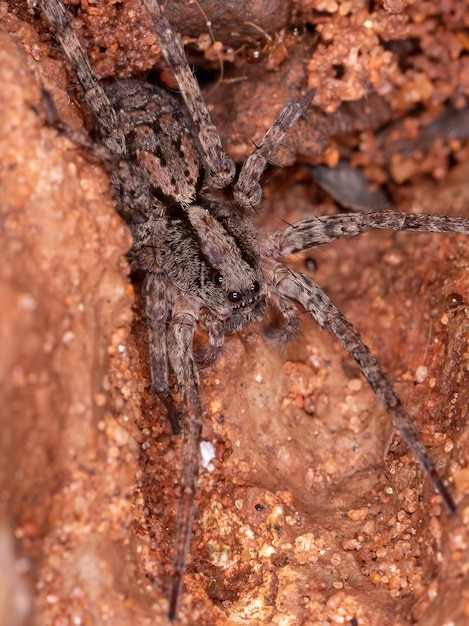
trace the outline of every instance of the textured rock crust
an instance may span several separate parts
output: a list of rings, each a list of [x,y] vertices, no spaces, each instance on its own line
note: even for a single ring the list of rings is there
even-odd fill
[[[315,265],[314,277],[363,334],[397,388],[457,499],[460,515],[451,519],[392,427],[392,422],[335,340],[304,317],[299,340],[284,349],[267,345],[256,328],[229,340],[217,367],[203,372],[203,401],[207,411],[203,437],[215,445],[217,456],[203,473],[180,624],[254,624],[463,625],[468,621],[469,508],[468,433],[469,242],[466,237],[379,233],[341,242],[291,260],[303,272]],[[93,127],[70,72],[31,2],[0,3],[0,202],[2,238],[0,273],[1,406],[0,471],[0,591],[0,624],[145,624],[165,623],[181,446],[172,436],[158,401],[150,396],[144,320],[129,279],[125,256],[131,238],[115,213],[108,177],[97,161],[48,126],[42,86],[52,95],[61,119],[78,130]],[[229,152],[241,160],[284,102],[308,87],[316,87],[315,109],[287,141],[277,161],[290,167],[269,172],[259,226],[271,231],[303,217],[337,211],[334,201],[315,185],[302,163],[334,166],[340,158],[363,170],[371,184],[384,186],[393,206],[408,210],[469,215],[468,125],[463,122],[468,93],[467,4],[452,0],[440,3],[388,1],[368,12],[368,3],[302,0],[293,9],[286,2],[250,3],[228,22],[222,1],[202,4],[216,39],[211,43],[196,4],[188,4],[190,14],[170,15],[190,46],[191,61],[200,64],[200,78],[208,83],[224,59],[224,79],[207,96]],[[75,7],[75,25],[101,77],[129,76],[160,66],[155,39],[138,0]],[[262,63],[246,64],[245,51],[257,45],[265,51]],[[289,36],[288,22],[299,18],[309,28],[302,34]],[[246,22],[258,24],[269,38]]]

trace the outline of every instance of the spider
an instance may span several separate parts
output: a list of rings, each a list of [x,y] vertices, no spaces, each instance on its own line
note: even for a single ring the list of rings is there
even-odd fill
[[[183,466],[169,604],[169,619],[176,618],[190,543],[199,465],[199,445],[203,414],[199,393],[199,367],[215,362],[224,344],[225,335],[239,331],[248,323],[264,320],[268,309],[275,311],[275,321],[264,329],[265,336],[279,344],[295,337],[299,327],[298,305],[323,327],[333,332],[348,353],[355,359],[362,373],[391,416],[396,426],[452,514],[457,507],[394,389],[355,327],[347,320],[313,279],[289,268],[285,262],[291,254],[374,229],[382,229],[469,234],[469,218],[407,214],[392,210],[354,214],[341,214],[304,219],[271,236],[256,232],[250,217],[262,200],[260,177],[286,133],[308,112],[315,93],[285,105],[237,174],[234,162],[224,153],[218,132],[212,122],[198,85],[190,71],[180,40],[164,17],[157,0],[142,0],[151,17],[161,50],[176,79],[186,110],[175,96],[145,82],[127,80],[102,88],[75,34],[61,0],[39,0],[84,91],[86,101],[95,116],[99,147],[63,127],[75,141],[91,148],[110,170],[118,211],[130,226],[134,242],[128,257],[133,267],[145,273],[143,293],[148,330],[151,388],[165,403],[173,434],[183,433]],[[194,353],[193,340],[197,325],[207,333],[208,344],[203,352]],[[179,390],[179,408],[173,398],[169,382],[172,370]]]

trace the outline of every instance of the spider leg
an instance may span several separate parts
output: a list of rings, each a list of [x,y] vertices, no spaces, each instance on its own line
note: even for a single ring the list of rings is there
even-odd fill
[[[180,394],[183,417],[183,438],[181,494],[178,508],[176,533],[174,549],[173,574],[169,602],[169,620],[174,620],[183,586],[183,576],[186,569],[187,557],[190,544],[194,511],[194,500],[197,489],[199,466],[199,444],[202,427],[202,409],[199,396],[199,377],[193,354],[193,337],[199,311],[199,306],[189,297],[181,297],[175,301],[170,325],[167,336],[169,361],[175,374]]]
[[[448,510],[452,513],[456,514],[456,504],[448,491],[431,458],[427,449],[421,441],[418,433],[414,427],[412,421],[376,359],[365,344],[363,339],[359,333],[337,308],[320,287],[310,278],[282,267],[278,269],[275,276],[277,290],[283,295],[299,303],[304,309],[310,313],[320,326],[332,331],[345,349],[356,361],[362,373],[385,408],[392,416],[396,427],[422,467],[430,477],[434,487],[442,498]]]
[[[84,51],[71,25],[63,4],[58,0],[41,0],[40,4],[58,39],[84,91],[85,100],[99,122],[99,126],[103,135],[101,140],[112,153],[119,154],[124,154],[124,137],[118,129],[117,115],[108,97],[99,83],[88,57]]]
[[[110,170],[118,166],[120,161],[120,157],[112,152],[102,144],[94,141],[82,132],[74,129],[69,126],[62,121],[59,116],[54,102],[50,93],[43,87],[42,90],[42,97],[49,125],[55,128],[72,142],[77,145],[84,148],[90,152]]]
[[[199,397],[199,377],[193,354],[193,345],[194,333],[199,314],[199,306],[191,297],[170,296],[171,290],[164,272],[148,272],[145,279],[144,292],[148,332],[152,389],[166,404],[168,415],[174,434],[179,434],[181,430],[168,384],[169,362],[177,380],[183,417],[183,434],[181,494],[178,508],[173,567],[173,576],[170,594],[169,619],[174,620],[183,586],[183,580],[190,543],[194,510],[194,499],[197,489],[199,466],[199,452],[198,447],[202,426],[202,410]],[[169,303],[173,306],[172,317],[169,322]]]
[[[305,114],[309,108],[314,95],[314,89],[300,102],[290,101],[278,113],[272,125],[263,137],[253,152],[245,161],[233,190],[234,197],[241,207],[248,209],[254,209],[260,204],[262,197],[262,191],[259,180],[271,156],[284,137],[291,129]]]
[[[221,351],[224,344],[225,334],[225,330],[223,322],[210,313],[207,309],[206,309],[201,312],[199,319],[199,325],[208,334],[208,346],[201,350],[198,350],[195,354],[195,359],[199,367],[204,368],[214,363],[217,359]]]
[[[58,0],[41,0],[41,6],[63,48],[66,55],[82,86],[86,101],[95,116],[101,142],[94,141],[82,133],[71,128],[60,120],[53,101],[48,92],[43,89],[43,99],[50,124],[75,144],[86,149],[97,158],[104,167],[109,171],[118,202],[118,211],[126,221],[131,222],[136,214],[145,215],[148,208],[148,192],[140,177],[134,175],[129,163],[125,158],[126,154],[125,135],[120,126],[115,108],[108,96],[100,85],[88,58],[81,45],[71,25],[63,4]]]
[[[151,382],[151,391],[159,396],[165,405],[168,419],[171,425],[173,435],[181,434],[181,428],[179,422],[179,416],[169,388],[169,370],[166,340],[166,330],[168,318],[168,299],[169,289],[166,277],[162,272],[152,272],[148,271],[146,275],[143,290],[147,325]]]
[[[140,179],[136,180],[127,160],[120,154],[116,154],[104,143],[98,143],[85,134],[70,127],[59,118],[54,102],[49,93],[43,88],[42,93],[49,124],[76,145],[85,149],[96,158],[109,173],[118,201],[117,209],[119,213],[127,222],[131,222],[136,214],[145,215],[148,204],[146,199],[145,190]]]
[[[385,229],[399,231],[434,232],[448,232],[469,235],[469,218],[406,213],[392,210],[386,210],[359,214],[351,213],[331,215],[302,220],[288,227],[282,232],[277,233],[270,238],[269,243],[271,247],[268,251],[269,255],[279,258],[348,236],[354,236],[375,229]]]
[[[233,180],[235,173],[235,166],[233,161],[224,153],[220,136],[212,121],[198,84],[189,68],[180,38],[163,15],[157,0],[142,0],[151,17],[162,53],[170,68],[174,73],[179,89],[196,128],[201,150],[201,155],[208,168],[206,186],[212,185],[217,188],[224,188]]]
[[[263,328],[263,333],[266,338],[273,343],[278,344],[284,344],[296,338],[299,330],[300,322],[296,306],[292,304],[289,299],[279,294],[275,289],[270,295],[271,306],[271,310],[279,313],[268,325]]]

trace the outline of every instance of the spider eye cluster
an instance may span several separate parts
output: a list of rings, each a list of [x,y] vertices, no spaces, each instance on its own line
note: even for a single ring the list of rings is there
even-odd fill
[[[255,300],[250,296],[245,302],[245,298],[241,292],[234,291],[230,291],[227,295],[228,300],[237,306],[233,308],[245,307],[248,304],[252,304]],[[212,280],[216,286],[221,286],[224,282],[224,276],[220,272],[216,272],[213,276]],[[260,283],[256,280],[251,283],[249,287],[249,291],[253,294],[257,294],[260,290]]]
[[[228,293],[228,298],[231,302],[236,303],[243,299],[241,293],[233,291]]]
[[[216,272],[216,273],[213,278],[213,282],[218,286],[222,285],[224,279],[222,274],[220,272]]]

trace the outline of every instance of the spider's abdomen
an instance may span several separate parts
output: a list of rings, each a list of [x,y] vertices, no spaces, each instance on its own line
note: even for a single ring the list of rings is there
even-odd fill
[[[190,122],[180,102],[169,93],[153,85],[131,80],[112,84],[105,90],[117,115],[120,128],[124,136],[125,152],[124,156],[129,164],[134,179],[133,186],[138,193],[139,187],[149,198],[155,196],[167,204],[175,204],[187,205],[194,201],[201,176],[202,168]],[[122,211],[125,216],[130,215],[132,207],[126,205]],[[133,199],[123,198],[123,202],[131,203]],[[137,207],[137,211],[142,212],[141,207]]]

